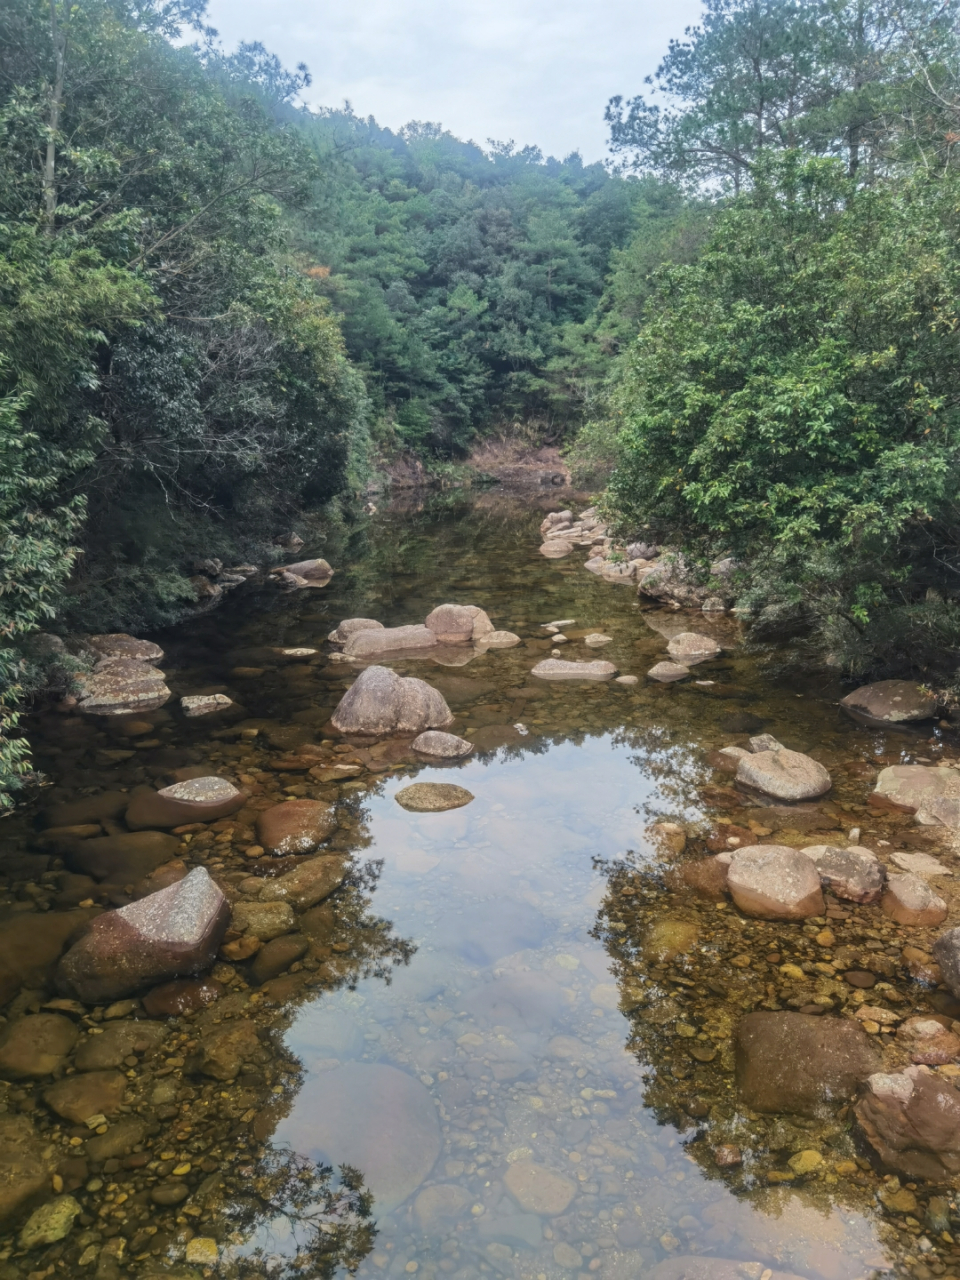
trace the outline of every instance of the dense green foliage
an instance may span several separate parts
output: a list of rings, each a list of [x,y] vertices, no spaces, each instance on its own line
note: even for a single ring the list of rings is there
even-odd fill
[[[644,305],[640,333],[619,360],[603,414],[584,433],[580,451],[606,449],[617,462],[607,499],[626,527],[647,526],[659,539],[704,557],[733,553],[741,562],[739,605],[766,624],[813,623],[833,660],[855,671],[929,670],[943,676],[960,641],[958,342],[960,270],[957,242],[960,185],[953,168],[960,62],[956,5],[889,10],[865,4],[710,2],[704,25],[673,46],[656,79],[679,99],[665,115],[641,99],[609,106],[614,142],[635,164],[672,172],[687,183],[722,183],[708,235],[692,261],[659,270]]]

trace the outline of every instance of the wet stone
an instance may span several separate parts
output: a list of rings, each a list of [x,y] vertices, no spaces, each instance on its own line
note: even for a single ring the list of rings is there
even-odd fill
[[[930,718],[937,712],[937,697],[917,683],[898,680],[886,680],[863,686],[842,698],[840,707],[866,722],[883,724],[918,721]]]
[[[395,796],[396,802],[405,809],[418,812],[438,812],[458,808],[470,803],[474,798],[473,794],[464,788],[452,784],[440,783],[415,783],[398,791]]]
[[[188,695],[181,697],[180,702],[181,708],[187,718],[195,718],[223,711],[234,705],[233,700],[223,694],[213,694],[211,695]]]
[[[66,1237],[72,1229],[75,1219],[81,1212],[81,1205],[69,1194],[58,1197],[37,1209],[28,1219],[21,1230],[19,1238],[19,1247],[27,1250],[56,1243]]]
[[[934,926],[943,922],[947,915],[947,903],[934,892],[926,881],[911,873],[889,875],[886,891],[880,901],[883,912],[901,925]]]
[[[943,979],[955,997],[960,998],[960,928],[952,928],[940,935],[933,947],[933,956],[942,973]]]
[[[245,802],[245,794],[223,777],[207,776],[179,782],[153,793],[141,792],[135,796],[125,814],[126,825],[133,830],[160,827],[173,827],[195,822],[211,822],[237,811]]]
[[[252,934],[263,942],[267,942],[291,931],[295,928],[296,920],[293,910],[287,902],[241,902],[234,905],[230,928]]]
[[[101,915],[92,922],[89,930],[61,960],[57,973],[57,984],[63,992],[91,1002],[114,1000],[162,980],[199,973],[212,964],[229,920],[229,906],[224,896],[203,868],[197,867],[182,881],[127,906]]]
[[[880,1066],[880,1058],[869,1037],[854,1021],[831,1017],[815,1017],[794,1013],[757,1012],[746,1015],[738,1025],[735,1042],[737,1090],[742,1103],[756,1111],[816,1116],[825,1103],[841,1103],[856,1093],[860,1084]]]
[[[667,647],[670,656],[676,663],[689,667],[717,657],[721,651],[720,645],[710,637],[693,632],[682,632],[669,639]]]
[[[939,1079],[924,1066],[912,1066],[899,1073],[875,1073],[870,1076],[865,1093],[855,1108],[855,1115],[864,1136],[887,1167],[910,1177],[941,1181],[960,1173],[960,1096],[952,1086]]]
[[[260,948],[251,966],[251,971],[255,980],[261,984],[286,971],[290,965],[303,957],[309,948],[309,940],[301,934],[289,934],[273,939]]]
[[[690,667],[673,662],[662,661],[657,663],[646,673],[649,678],[661,683],[668,683],[677,682],[685,679],[691,675]]]
[[[163,864],[172,860],[179,846],[179,841],[176,837],[156,831],[137,831],[78,841],[64,852],[64,860],[71,871],[92,876],[96,880],[124,884],[137,882]]]
[[[93,1071],[71,1076],[59,1081],[44,1092],[44,1101],[58,1115],[75,1123],[84,1123],[89,1117],[101,1114],[107,1116],[114,1115],[122,1103],[127,1083],[125,1077],[117,1071]]]
[[[831,892],[838,898],[862,904],[871,904],[879,901],[883,890],[884,874],[882,866],[874,855],[867,850],[826,845],[805,846],[801,852],[813,860],[823,887]]]
[[[474,744],[465,739],[452,734],[432,730],[419,734],[411,744],[411,749],[423,755],[443,759],[456,759],[469,755],[474,749]]]
[[[354,633],[364,630],[383,630],[383,624],[377,620],[365,618],[354,618],[341,621],[338,626],[329,634],[328,638],[331,643],[343,645]]]
[[[957,770],[917,764],[889,766],[881,770],[869,802],[876,807],[888,807],[915,814],[919,823],[929,825],[941,824],[953,828],[960,826],[960,774]]]
[[[439,642],[436,633],[423,625],[408,625],[391,628],[374,629],[366,628],[352,634],[345,642],[343,652],[348,656],[361,658],[394,652],[425,649],[436,646]]]
[[[300,854],[309,853],[337,829],[337,819],[330,804],[308,799],[295,799],[269,808],[258,816],[256,828],[259,843],[271,853],[277,855]]]
[[[554,1218],[564,1213],[576,1194],[576,1186],[570,1179],[542,1165],[529,1161],[519,1161],[511,1165],[504,1176],[504,1183],[511,1194],[525,1212]]]
[[[11,1080],[41,1078],[59,1070],[76,1043],[79,1032],[73,1021],[59,1014],[42,1013],[18,1019],[5,1028],[0,1039],[0,1075]]]
[[[130,1154],[134,1147],[142,1142],[146,1129],[144,1120],[136,1116],[123,1116],[118,1120],[111,1123],[106,1133],[93,1136],[87,1140],[86,1151],[88,1159],[95,1165],[110,1159],[121,1158]]]
[[[328,897],[343,883],[350,865],[350,858],[334,855],[328,855],[311,859],[275,880],[268,880],[260,891],[259,899],[263,903],[285,901],[295,910],[305,911]]]
[[[76,676],[80,691],[78,707],[83,713],[100,716],[118,716],[157,709],[170,699],[171,693],[166,684],[163,672],[147,663],[123,657],[108,657],[100,660],[91,672]]]
[[[737,781],[778,799],[790,801],[801,801],[822,795],[832,787],[832,779],[825,767],[805,754],[783,748],[754,753],[739,760],[737,771]]]
[[[597,660],[588,662],[570,661],[551,658],[538,663],[531,671],[532,675],[544,680],[569,680],[573,679],[594,680],[605,680],[617,675],[617,668],[613,663]]]
[[[945,1028],[941,1022],[933,1018],[921,1016],[917,1016],[906,1019],[897,1030],[897,1039],[909,1049],[912,1063],[931,1065],[942,1065],[953,1062],[960,1053],[960,1038]]]
[[[5,1221],[17,1214],[19,1210],[48,1186],[53,1166],[47,1153],[48,1143],[38,1135],[32,1121],[25,1115],[0,1115],[0,1220]]]
[[[426,730],[444,728],[455,719],[442,694],[425,682],[412,677],[404,678],[383,666],[370,666],[365,669],[342,698],[333,715],[332,724],[343,733],[371,734],[379,736],[396,732],[422,732]],[[435,634],[424,628],[427,634],[436,642]]]
[[[236,1019],[204,1032],[197,1054],[196,1070],[219,1081],[229,1081],[235,1079],[244,1063],[259,1053],[260,1044],[255,1023],[247,1019]]]
[[[417,1196],[413,1207],[414,1215],[421,1230],[429,1234],[438,1232],[449,1227],[468,1213],[471,1200],[469,1193],[461,1186],[452,1184],[439,1184],[425,1189]]]
[[[735,851],[730,862],[727,879],[729,889],[737,906],[747,915],[765,919],[795,920],[823,914],[824,908],[819,876],[813,861],[802,853],[787,846],[758,845]]]
[[[149,1059],[167,1036],[167,1030],[163,1026],[145,1021],[121,1020],[108,1025],[99,1035],[89,1035],[83,1038],[75,1054],[74,1063],[80,1072],[94,1072],[121,1067],[127,1057],[134,1053]]]

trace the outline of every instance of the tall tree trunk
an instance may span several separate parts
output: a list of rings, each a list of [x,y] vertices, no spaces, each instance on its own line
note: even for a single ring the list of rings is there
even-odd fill
[[[49,236],[54,234],[57,203],[56,174],[56,146],[64,84],[65,36],[61,31],[57,19],[56,0],[50,0],[50,32],[55,61],[54,81],[51,93],[46,154],[43,172],[43,190],[46,231]]]

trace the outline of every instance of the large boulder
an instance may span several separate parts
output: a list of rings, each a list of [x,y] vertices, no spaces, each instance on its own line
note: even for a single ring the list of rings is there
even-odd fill
[[[741,1103],[762,1113],[785,1113],[817,1117],[827,1104],[848,1100],[868,1076],[880,1068],[881,1059],[869,1036],[852,1020],[787,1012],[758,1012],[745,1015],[738,1024],[735,1040],[736,1085]]]
[[[172,696],[162,671],[146,662],[131,658],[109,657],[100,660],[91,672],[76,676],[79,689],[79,709],[87,714],[109,716],[127,715],[158,709]]]
[[[332,806],[323,802],[304,798],[290,800],[272,807],[260,813],[255,824],[259,843],[270,853],[276,855],[303,854],[311,852],[336,830],[338,823]]]
[[[208,823],[231,814],[243,806],[247,795],[225,779],[214,775],[179,782],[155,792],[144,791],[136,794],[125,812],[125,824],[133,830],[148,828],[169,828],[195,822]]]
[[[844,848],[828,845],[805,846],[801,852],[813,860],[823,887],[829,890],[838,898],[862,904],[872,904],[879,901],[882,893],[884,880],[884,868],[875,855],[868,850],[855,847]]]
[[[668,641],[667,649],[672,659],[679,664],[689,667],[717,657],[721,651],[720,645],[712,638],[695,632],[680,632]]]
[[[354,632],[345,642],[343,650],[344,654],[351,657],[364,658],[390,652],[399,652],[435,647],[439,642],[436,633],[424,625],[408,625],[392,628],[367,628]]]
[[[865,1093],[855,1108],[855,1115],[864,1136],[886,1167],[909,1177],[937,1181],[952,1180],[960,1171],[960,1093],[923,1066],[911,1066],[900,1072],[871,1074],[867,1080]]]
[[[203,867],[197,867],[180,881],[123,908],[100,915],[91,924],[89,930],[63,957],[57,971],[57,984],[63,993],[93,1004],[112,1001],[168,979],[202,972],[212,964],[231,915],[227,900]]]
[[[960,772],[952,768],[920,765],[891,765],[881,770],[869,802],[876,807],[893,809],[916,814],[916,822],[927,825],[940,824],[955,828],[960,827]]]
[[[383,735],[396,732],[421,732],[428,729],[442,728],[452,723],[454,717],[442,695],[424,681],[411,677],[401,677],[387,667],[372,666],[364,670],[342,698],[333,715],[332,722],[341,732],[348,733]]]
[[[463,643],[480,640],[494,632],[494,628],[487,614],[477,606],[467,605],[443,604],[434,609],[425,620],[425,626],[436,634],[438,641],[442,643]]]
[[[738,782],[781,800],[796,801],[817,797],[828,791],[832,785],[832,779],[825,767],[805,754],[782,748],[776,750],[760,751],[741,758],[738,764],[736,778]]]
[[[934,716],[937,710],[937,697],[918,683],[900,680],[886,680],[863,686],[844,697],[840,703],[841,707],[859,721],[878,725],[925,720]]]
[[[384,630],[383,624],[376,620],[364,618],[352,618],[341,621],[335,629],[328,634],[328,639],[331,643],[340,645],[344,644],[357,632],[365,630]]]
[[[880,901],[883,912],[899,924],[923,927],[937,926],[945,920],[948,912],[947,903],[935,893],[926,880],[915,874],[907,873],[889,875],[886,891]]]
[[[767,845],[752,845],[736,851],[731,858],[727,875],[727,885],[737,907],[749,916],[775,920],[797,920],[821,915],[825,909],[819,873],[813,860],[800,851],[787,846]]]
[[[606,680],[616,675],[617,669],[613,663],[605,661],[569,661],[550,658],[542,661],[533,668],[531,674],[544,680]]]

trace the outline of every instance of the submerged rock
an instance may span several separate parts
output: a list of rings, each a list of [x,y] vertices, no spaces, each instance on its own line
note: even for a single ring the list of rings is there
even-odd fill
[[[60,1195],[34,1211],[21,1230],[18,1242],[20,1249],[29,1249],[53,1244],[65,1238],[71,1231],[76,1218],[81,1212],[81,1206],[72,1195]]]
[[[15,1020],[4,1029],[0,1041],[0,1075],[13,1080],[41,1078],[61,1069],[79,1037],[79,1032],[75,1024],[68,1018],[56,1013],[42,1013]]]
[[[511,1164],[504,1176],[504,1185],[525,1212],[554,1218],[565,1212],[576,1193],[576,1186],[570,1179],[544,1166],[525,1160]]]
[[[452,784],[440,783],[415,783],[396,792],[395,799],[403,808],[418,812],[438,812],[461,807],[471,802],[474,798],[473,794],[464,788]]]
[[[434,647],[439,643],[437,634],[424,625],[408,625],[392,628],[365,628],[355,632],[346,640],[343,651],[347,656],[360,658],[374,656],[381,653],[396,652]]]
[[[761,1276],[768,1280],[802,1280],[795,1273],[772,1269],[754,1261],[740,1261],[722,1258],[698,1256],[677,1256],[664,1259],[645,1275],[645,1280],[760,1280]]]
[[[546,542],[539,548],[541,555],[547,558],[563,558],[572,553],[574,549],[574,543],[559,537]]]
[[[881,901],[881,907],[885,914],[901,925],[932,926],[940,924],[946,919],[948,911],[946,902],[936,894],[925,880],[915,874],[903,873],[889,876],[886,890]]]
[[[943,1065],[954,1061],[960,1053],[960,1037],[945,1028],[941,1022],[932,1017],[921,1016],[910,1017],[897,1028],[897,1040],[903,1043],[908,1049],[913,1063],[931,1065]]]
[[[210,822],[229,815],[243,806],[246,795],[226,779],[213,775],[179,782],[155,792],[140,792],[132,800],[125,814],[125,823],[133,830],[148,828],[170,828],[194,822]]]
[[[941,824],[953,828],[960,827],[960,771],[950,768],[919,765],[897,765],[884,768],[878,776],[874,792],[870,798],[870,803],[881,808],[888,807],[915,814],[917,822],[927,825]]]
[[[854,1020],[786,1012],[755,1012],[740,1019],[735,1040],[737,1090],[741,1101],[753,1110],[775,1114],[779,1112],[816,1117],[825,1104],[844,1101],[855,1094],[860,1084],[879,1068],[881,1059],[869,1037]]]
[[[832,779],[825,767],[805,754],[783,748],[753,753],[739,760],[736,776],[737,781],[778,799],[793,801],[809,799],[824,794],[832,787]]]
[[[44,1093],[44,1101],[58,1116],[77,1124],[84,1123],[89,1117],[97,1115],[111,1116],[116,1113],[123,1101],[127,1083],[125,1076],[116,1070],[86,1072],[67,1077],[48,1088]]]
[[[900,1072],[870,1074],[864,1095],[855,1107],[855,1115],[863,1134],[887,1168],[917,1178],[939,1181],[951,1178],[960,1172],[960,1096],[952,1086],[938,1078],[924,1066],[911,1066]]]
[[[296,1151],[318,1161],[351,1165],[363,1171],[365,1184],[374,1196],[374,1213],[390,1213],[416,1191],[433,1168],[441,1149],[440,1125],[431,1096],[421,1083],[399,1069],[380,1063],[353,1063],[327,1071],[314,1073],[306,1081],[291,1114],[280,1122],[275,1139],[290,1144]]]
[[[304,911],[327,898],[343,883],[350,865],[350,859],[344,856],[328,855],[311,859],[275,880],[269,880],[260,891],[260,901],[264,903],[286,901],[296,910]]]
[[[383,735],[395,732],[421,732],[425,730],[442,728],[453,722],[454,717],[442,695],[424,681],[412,677],[404,678],[383,666],[372,666],[364,670],[343,696],[332,717],[332,724],[342,732]]]
[[[617,669],[613,663],[598,660],[587,662],[560,660],[551,658],[540,662],[532,670],[531,674],[542,679],[553,680],[577,679],[596,680],[604,680],[616,675]]]
[[[292,909],[288,903],[283,901],[270,902],[242,901],[234,906],[231,921],[231,929],[251,934],[262,941],[266,942],[292,931],[296,924],[296,918]]]
[[[125,633],[113,633],[92,636],[84,643],[102,658],[121,658],[146,663],[153,663],[161,661],[165,654],[160,646],[152,642],[140,639]]]
[[[181,843],[176,837],[156,831],[139,831],[76,841],[63,855],[68,868],[74,872],[91,876],[97,880],[125,884],[135,884],[162,865],[172,860]]]
[[[64,956],[57,970],[57,982],[61,991],[90,1003],[114,1000],[166,979],[198,973],[211,966],[230,917],[228,901],[203,868],[197,867],[180,882],[118,910],[104,913],[93,921],[89,930]]]
[[[887,680],[866,685],[845,696],[839,705],[859,720],[880,724],[921,721],[933,717],[937,709],[937,698],[933,693],[914,682],[899,680]]]
[[[445,732],[431,730],[420,734],[410,745],[412,749],[423,755],[441,759],[453,759],[465,757],[473,751],[474,745],[467,740]]]
[[[814,861],[822,886],[832,892],[838,898],[862,904],[871,904],[879,901],[883,890],[884,870],[876,856],[867,850],[854,847],[843,848],[829,845],[814,845],[805,847],[800,851]]]
[[[125,1019],[108,1024],[99,1035],[84,1037],[75,1054],[74,1064],[79,1072],[96,1072],[122,1067],[125,1058],[136,1052],[149,1059],[168,1035],[167,1027],[143,1020],[139,1021]]]
[[[15,1216],[31,1199],[48,1189],[55,1162],[59,1157],[50,1150],[48,1136],[40,1138],[31,1120],[26,1115],[0,1114],[0,1221],[5,1221]]]
[[[960,928],[955,927],[944,932],[934,944],[932,950],[934,959],[939,966],[945,983],[955,997],[960,998]]]
[[[221,997],[224,989],[221,984],[210,977],[180,979],[158,985],[145,994],[142,1001],[144,1010],[151,1018],[171,1017],[194,1012],[207,1007]]]
[[[728,887],[736,904],[745,914],[763,919],[796,920],[824,914],[825,907],[819,875],[813,860],[803,853],[788,846],[754,845],[738,850],[732,855],[727,874]]]
[[[279,567],[271,572],[280,575],[286,585],[312,585],[325,586],[333,576],[334,570],[326,560],[321,558],[315,558]],[[299,581],[289,582],[291,578]]]
[[[512,647],[520,643],[520,636],[505,630],[495,630],[483,635],[476,643],[482,648],[501,648]]]
[[[716,658],[721,652],[721,646],[712,638],[695,632],[681,632],[670,639],[667,646],[668,652],[675,662],[688,667]]]
[[[222,693],[207,695],[189,695],[181,697],[180,702],[181,707],[186,717],[194,718],[222,711],[234,705],[233,700]]]
[[[274,806],[262,812],[257,818],[256,827],[258,842],[270,853],[276,855],[303,854],[311,852],[337,829],[337,820],[332,806],[323,802],[304,798],[291,800]]]

